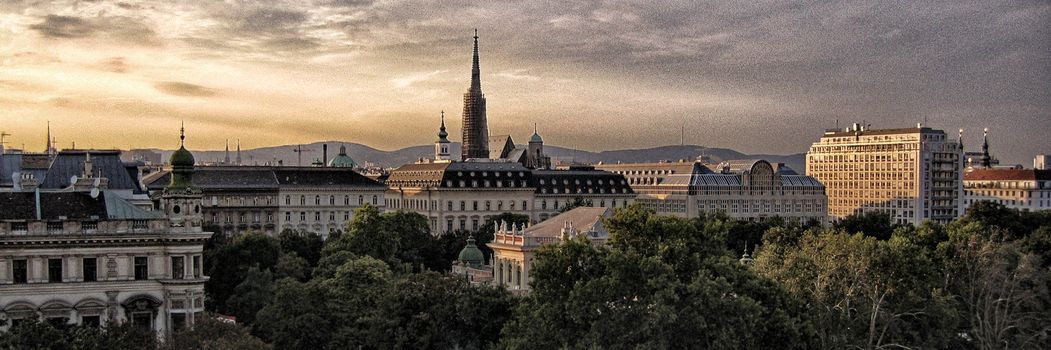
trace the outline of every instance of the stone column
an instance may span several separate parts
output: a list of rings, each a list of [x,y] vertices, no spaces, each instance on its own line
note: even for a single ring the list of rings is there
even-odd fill
[[[7,284],[12,282],[12,276],[10,276],[12,268],[11,258],[10,256],[0,256],[0,285]]]

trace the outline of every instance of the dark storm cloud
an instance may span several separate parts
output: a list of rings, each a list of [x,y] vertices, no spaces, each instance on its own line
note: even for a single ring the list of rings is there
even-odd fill
[[[164,82],[158,82],[154,84],[155,88],[160,91],[171,95],[180,96],[207,97],[216,95],[216,91],[212,89],[202,86],[188,83],[171,81]]]
[[[90,36],[95,30],[94,26],[82,19],[76,17],[53,15],[48,15],[41,23],[29,26],[30,28],[36,30],[46,37],[61,38],[75,38]]]
[[[74,39],[92,37],[100,37],[122,42],[144,45],[156,45],[160,43],[155,32],[147,25],[135,19],[117,16],[107,17],[93,17],[89,18],[83,17],[56,15],[46,15],[40,23],[28,26],[29,28],[37,31],[45,37],[56,39]]]

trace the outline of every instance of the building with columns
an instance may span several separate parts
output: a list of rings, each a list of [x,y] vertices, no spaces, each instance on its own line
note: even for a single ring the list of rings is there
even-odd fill
[[[524,294],[530,291],[530,272],[536,250],[544,245],[557,243],[580,236],[595,244],[605,244],[610,236],[602,221],[613,214],[612,208],[594,207],[577,207],[535,225],[513,225],[502,223],[496,224],[493,241],[487,244],[493,251],[492,267],[493,271],[491,284],[502,286],[516,294]]]
[[[810,147],[806,157],[806,174],[817,179],[825,186],[828,199],[828,214],[831,220],[862,212],[879,212],[889,214],[895,223],[920,225],[925,219],[945,224],[963,214],[963,149],[960,141],[949,139],[944,131],[923,127],[895,129],[869,129],[855,123],[852,127],[842,130],[827,130],[821,138]],[[986,145],[985,156],[979,160],[983,167],[991,166]]]
[[[204,284],[202,248],[211,233],[202,231],[202,193],[193,184],[193,156],[183,147],[172,154],[173,178],[161,194],[157,209],[148,211],[130,203],[117,193],[96,187],[69,191],[18,191],[0,194],[0,242],[0,317],[6,321],[5,329],[26,319],[33,318],[57,324],[101,325],[107,322],[129,322],[136,326],[156,331],[162,337],[176,330],[191,326],[204,310]]]

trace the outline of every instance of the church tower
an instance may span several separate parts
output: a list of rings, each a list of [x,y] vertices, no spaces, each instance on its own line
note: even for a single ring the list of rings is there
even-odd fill
[[[480,86],[480,75],[477,31],[475,29],[471,84],[469,90],[464,95],[462,148],[461,159],[466,160],[470,158],[489,158],[489,135],[486,116],[486,101]]]
[[[526,159],[527,167],[535,169],[547,169],[550,165],[550,158],[545,156],[543,152],[543,140],[537,131],[536,124],[534,124],[534,133],[529,140],[527,152],[528,152]]]
[[[170,182],[161,195],[161,207],[169,220],[173,232],[201,232],[203,219],[202,209],[203,199],[201,190],[193,184],[193,178],[195,160],[193,156],[184,146],[185,135],[184,128],[180,128],[180,148],[172,153],[170,160],[171,169]]]
[[[991,156],[989,152],[988,135],[988,128],[984,128],[983,135],[982,154],[980,160],[981,167],[986,168],[991,168]]]
[[[440,128],[438,134],[437,133],[438,138],[435,143],[435,161],[450,161],[450,142],[447,138],[448,134],[446,131],[446,127],[444,121],[444,110],[441,113],[441,123]]]

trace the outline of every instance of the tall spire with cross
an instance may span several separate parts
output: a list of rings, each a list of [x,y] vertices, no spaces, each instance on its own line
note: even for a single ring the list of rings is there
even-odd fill
[[[489,158],[489,135],[486,116],[486,100],[481,90],[480,77],[480,71],[477,30],[475,30],[473,54],[471,84],[469,90],[464,95],[463,124],[463,131],[461,159],[466,160],[470,158]]]
[[[989,152],[988,135],[988,128],[983,129],[983,139],[981,161],[981,166],[984,168],[991,168],[991,156]]]

